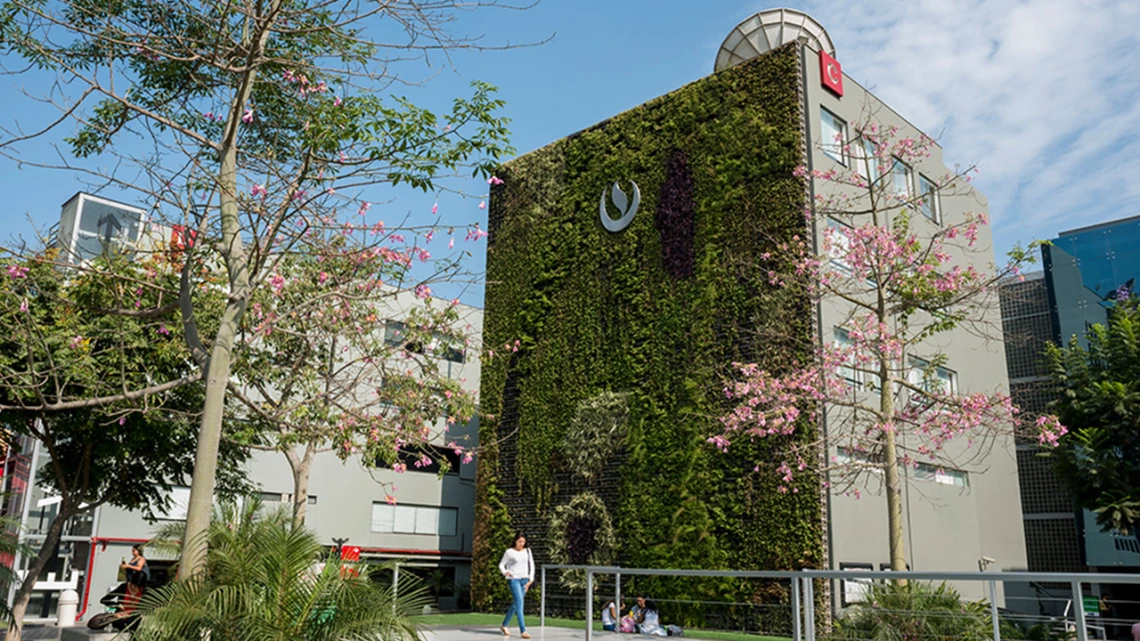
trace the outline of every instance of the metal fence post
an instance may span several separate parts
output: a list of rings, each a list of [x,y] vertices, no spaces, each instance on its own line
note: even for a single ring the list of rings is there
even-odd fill
[[[996,580],[990,580],[989,585],[991,608],[991,612],[993,632],[995,641],[1001,641],[1000,622],[997,603]]]
[[[1083,596],[1081,585],[1079,581],[1072,582],[1073,605],[1075,609],[1075,616],[1077,637],[1078,641],[1088,641],[1088,633],[1084,609]]]
[[[804,585],[804,590],[803,594],[804,602],[804,619],[805,637],[806,641],[815,641],[814,591],[814,586],[812,578],[808,576],[803,577]]]
[[[618,571],[615,575],[615,593],[614,606],[617,619],[615,621],[615,626],[620,622],[621,612],[621,575]]]
[[[545,628],[546,580],[546,573],[547,569],[544,564],[541,569],[540,596],[540,627]]]
[[[798,577],[791,580],[792,616],[792,627],[793,641],[802,641],[801,624],[800,582]]]
[[[586,627],[586,633],[585,637],[586,641],[591,641],[592,635],[593,613],[593,601],[592,597],[593,587],[593,570],[590,568],[586,568],[586,607],[585,611]]]

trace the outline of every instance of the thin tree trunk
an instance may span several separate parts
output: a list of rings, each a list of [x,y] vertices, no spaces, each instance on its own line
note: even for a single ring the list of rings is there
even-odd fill
[[[237,186],[238,129],[243,125],[241,118],[252,94],[259,67],[255,62],[260,60],[270,35],[269,24],[261,24],[255,38],[250,31],[245,39],[250,47],[248,67],[234,95],[221,148],[221,161],[218,179],[220,207],[221,251],[229,278],[230,291],[208,363],[205,401],[198,439],[178,580],[183,580],[205,570],[208,532],[210,522],[217,467],[217,460],[223,425],[223,413],[232,360],[234,342],[251,294],[249,260],[243,243]],[[275,21],[281,0],[274,0],[267,9],[266,15]]]
[[[37,555],[14,598],[12,609],[12,627],[5,638],[6,641],[20,641],[23,627],[23,623],[34,586],[40,574],[53,554],[60,539],[62,530],[68,519],[75,515],[77,511],[61,503],[60,511],[52,521]]]
[[[236,189],[237,142],[226,147],[219,176],[221,210],[223,255],[230,278],[230,293],[218,330],[208,364],[205,399],[196,452],[182,553],[178,574],[178,580],[186,579],[204,569],[206,557],[206,535],[210,522],[215,484],[219,446],[222,433],[224,408],[236,336],[250,296],[249,267],[241,235]],[[231,116],[236,130],[236,120],[249,92],[241,94]]]
[[[890,570],[901,572],[906,571],[905,538],[904,534],[902,510],[901,476],[899,467],[896,436],[893,424],[883,434],[886,494],[888,513]],[[893,398],[893,385],[891,381],[888,363],[885,359],[881,364],[880,373],[883,384],[880,394],[882,415],[886,421],[894,417]]]
[[[294,451],[288,449],[285,453],[293,474],[294,487],[293,496],[293,518],[292,523],[294,528],[303,527],[305,521],[307,506],[308,490],[312,461],[316,450],[312,444],[307,444],[303,455],[299,457]]]

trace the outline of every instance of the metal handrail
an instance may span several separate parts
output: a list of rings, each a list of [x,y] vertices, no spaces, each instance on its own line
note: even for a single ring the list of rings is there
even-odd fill
[[[593,588],[595,575],[614,575],[616,580],[614,602],[621,603],[621,575],[643,576],[782,579],[790,581],[792,604],[792,629],[794,641],[815,641],[814,584],[815,580],[884,579],[889,580],[950,581],[983,582],[988,588],[995,641],[1001,641],[1000,625],[997,603],[997,582],[1036,583],[1068,583],[1072,591],[1073,615],[1078,641],[1088,641],[1088,626],[1084,612],[1082,583],[1140,584],[1140,574],[1047,573],[1035,572],[964,572],[952,571],[942,572],[867,570],[827,570],[773,571],[629,568],[617,566],[601,566],[554,564],[545,564],[541,566],[540,626],[545,628],[546,593],[546,570],[578,570],[586,572],[586,641],[591,641],[593,633]]]

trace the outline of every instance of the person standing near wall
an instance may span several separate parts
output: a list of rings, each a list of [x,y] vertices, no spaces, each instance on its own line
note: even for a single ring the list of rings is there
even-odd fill
[[[507,580],[512,597],[512,604],[508,609],[500,630],[504,636],[511,636],[508,627],[513,615],[517,616],[521,638],[530,640],[531,636],[526,631],[524,616],[524,597],[532,584],[535,571],[532,551],[527,547],[527,541],[525,536],[520,533],[515,535],[511,546],[505,552],[499,564],[500,571]]]

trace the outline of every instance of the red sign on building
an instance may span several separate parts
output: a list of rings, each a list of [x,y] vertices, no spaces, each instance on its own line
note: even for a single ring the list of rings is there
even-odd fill
[[[843,96],[843,77],[840,63],[822,49],[819,53],[819,59],[821,78],[821,84],[838,96]]]
[[[188,230],[184,225],[172,225],[170,244],[171,249],[178,251],[193,247],[197,234],[197,230],[192,229]]]

